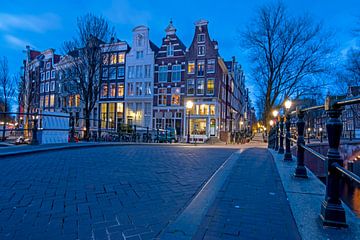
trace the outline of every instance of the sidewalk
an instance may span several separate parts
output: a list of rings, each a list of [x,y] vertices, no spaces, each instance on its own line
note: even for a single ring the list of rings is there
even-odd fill
[[[209,210],[202,222],[196,234],[193,239],[301,239],[292,214],[291,210],[272,156],[266,148],[248,148],[240,156],[233,169]]]

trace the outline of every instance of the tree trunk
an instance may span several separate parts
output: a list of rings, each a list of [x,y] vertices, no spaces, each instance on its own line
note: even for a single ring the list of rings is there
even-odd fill
[[[86,110],[85,113],[85,130],[84,137],[85,141],[89,141],[90,136],[89,132],[90,134],[90,115],[89,110]]]

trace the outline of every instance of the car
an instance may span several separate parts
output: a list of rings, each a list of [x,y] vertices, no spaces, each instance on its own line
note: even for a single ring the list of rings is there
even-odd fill
[[[16,145],[24,144],[28,144],[30,143],[30,139],[28,138],[23,137],[25,136],[20,136],[20,137],[16,139],[15,144]]]
[[[160,130],[159,133],[159,142],[175,142],[177,141],[177,137],[176,130],[175,128],[167,128],[164,130]]]

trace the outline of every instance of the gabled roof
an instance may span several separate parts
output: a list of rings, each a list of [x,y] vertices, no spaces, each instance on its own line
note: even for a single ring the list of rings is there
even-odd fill
[[[150,47],[154,52],[155,54],[159,51],[159,47],[158,47],[150,40],[149,39]]]

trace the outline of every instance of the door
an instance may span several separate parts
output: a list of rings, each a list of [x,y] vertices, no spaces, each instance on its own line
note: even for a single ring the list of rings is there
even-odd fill
[[[211,119],[210,122],[210,136],[215,136],[216,122],[216,120],[215,119]]]

